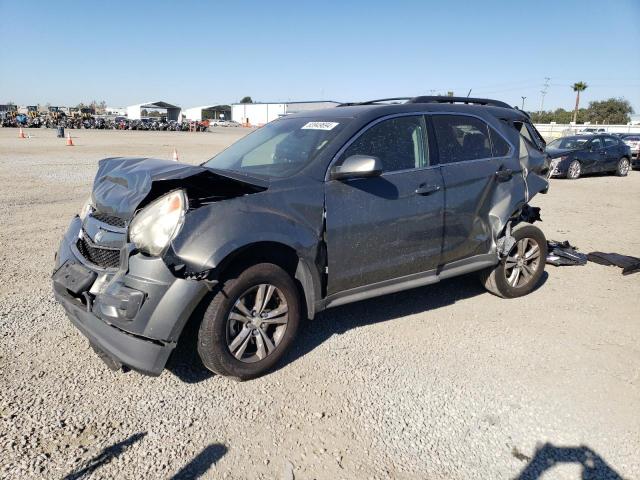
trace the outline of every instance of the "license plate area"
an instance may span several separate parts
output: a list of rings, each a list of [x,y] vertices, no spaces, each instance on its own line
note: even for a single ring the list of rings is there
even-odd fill
[[[83,292],[85,292],[89,290],[97,278],[97,274],[80,264],[67,262],[54,273],[53,277],[53,281],[76,296],[81,296]]]

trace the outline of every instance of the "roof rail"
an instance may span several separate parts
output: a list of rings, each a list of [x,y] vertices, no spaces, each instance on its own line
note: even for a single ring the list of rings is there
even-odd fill
[[[368,105],[372,105],[385,102],[399,101],[403,100],[409,104],[413,97],[394,97],[392,98],[388,98],[378,99],[362,102],[354,102],[344,103],[337,105],[340,107],[345,106]]]
[[[419,96],[410,99],[408,103],[459,103],[479,105],[500,107],[512,109],[513,107],[504,102],[490,99],[467,97],[443,96]]]

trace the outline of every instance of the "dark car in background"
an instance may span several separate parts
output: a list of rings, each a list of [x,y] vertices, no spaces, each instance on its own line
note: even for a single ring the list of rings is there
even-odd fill
[[[609,172],[614,173],[619,176],[627,176],[631,165],[631,151],[621,138],[611,135],[597,135],[589,134],[571,136],[560,138],[549,143],[545,149],[551,160],[551,176],[565,177],[569,179],[576,179],[585,174]]]
[[[196,348],[207,369],[242,380],[257,376],[271,369],[292,345],[301,322],[327,308],[424,285],[475,271],[491,293],[510,299],[532,292],[543,275],[547,248],[545,235],[531,223],[539,218],[537,210],[527,205],[533,195],[548,191],[548,160],[544,152],[545,144],[525,113],[493,100],[450,97],[416,97],[396,104],[374,101],[290,115],[271,122],[243,138],[201,166],[147,158],[116,158],[101,160],[90,199],[71,223],[58,250],[53,278],[54,293],[72,321],[111,368],[126,366],[151,375],[160,375],[190,318],[199,329]]]

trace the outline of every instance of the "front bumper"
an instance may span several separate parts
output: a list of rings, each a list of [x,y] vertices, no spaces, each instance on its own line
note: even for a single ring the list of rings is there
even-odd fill
[[[148,375],[159,375],[176,345],[181,332],[191,314],[208,290],[204,282],[175,278],[160,258],[153,258],[137,253],[128,245],[122,248],[119,268],[106,270],[89,263],[75,247],[82,228],[82,221],[76,217],[72,222],[60,245],[53,277],[53,289],[55,298],[65,309],[72,323],[85,335],[96,350],[106,356],[110,367],[126,366]],[[73,275],[81,280],[74,283]]]

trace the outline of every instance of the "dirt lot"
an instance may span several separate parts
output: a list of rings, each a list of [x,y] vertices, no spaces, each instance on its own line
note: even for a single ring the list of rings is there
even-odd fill
[[[19,140],[15,129],[0,129],[0,465],[0,478],[272,478],[325,479],[396,478],[467,479],[528,478],[553,478],[578,479],[584,467],[597,478],[640,478],[640,274],[623,277],[617,268],[595,265],[549,269],[543,285],[528,297],[507,301],[485,293],[473,276],[330,310],[308,324],[282,368],[264,378],[240,384],[188,366],[188,352],[181,351],[160,378],[109,371],[89,348],[84,338],[73,328],[51,296],[49,279],[59,238],[89,193],[99,158],[125,155],[170,158],[174,146],[184,162],[201,162],[247,132],[240,128],[198,134],[161,132],[72,131],[76,147],[68,147],[49,130],[28,130],[33,138]],[[537,196],[533,203],[542,208],[543,228],[548,238],[571,241],[584,252],[599,250],[640,256],[640,171],[623,178],[600,176],[575,181],[553,180],[550,194]]]

